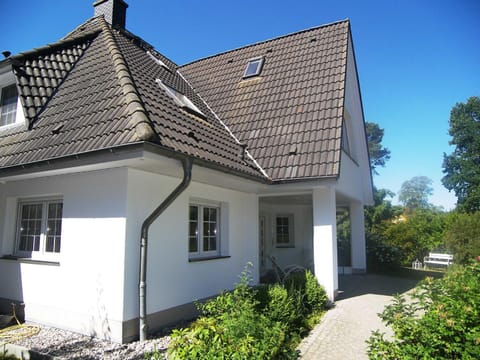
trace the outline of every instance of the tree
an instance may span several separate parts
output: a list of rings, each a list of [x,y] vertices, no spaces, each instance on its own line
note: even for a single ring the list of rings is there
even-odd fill
[[[449,190],[455,192],[459,209],[469,212],[480,211],[480,97],[470,97],[466,103],[458,103],[451,109],[449,134],[453,139],[448,143],[455,146],[453,153],[449,155],[444,154],[443,171],[446,175],[442,179],[443,185]]]
[[[416,176],[411,179],[406,181],[403,183],[399,192],[399,200],[408,210],[413,211],[419,209],[424,209],[430,207],[428,200],[429,196],[433,194],[433,189],[431,186],[433,182],[431,179],[425,176]]]
[[[400,252],[401,261],[403,265],[410,265],[413,260],[417,259],[421,260],[430,252],[442,246],[446,227],[446,222],[447,214],[439,211],[433,208],[420,208],[402,220],[395,223],[391,223],[385,230],[383,234],[386,244],[398,248]]]
[[[398,249],[388,244],[385,235],[385,230],[391,226],[395,218],[402,214],[403,208],[392,204],[390,198],[394,197],[394,193],[386,189],[377,189],[375,186],[373,190],[374,200],[374,205],[365,207],[365,233],[367,245],[367,266],[371,269],[383,269],[387,267],[395,267],[400,265],[400,253]]]
[[[480,212],[472,213],[473,214],[453,212],[450,216],[451,217],[449,225],[445,235],[445,244],[448,250],[449,251],[454,254],[454,263],[465,263],[474,258],[480,255]]]
[[[382,143],[384,133],[384,129],[380,128],[378,124],[370,122],[366,122],[365,124],[369,151],[370,161],[372,172],[373,174],[378,175],[376,168],[379,166],[384,167],[386,162],[390,159],[390,150],[382,146],[381,141]]]

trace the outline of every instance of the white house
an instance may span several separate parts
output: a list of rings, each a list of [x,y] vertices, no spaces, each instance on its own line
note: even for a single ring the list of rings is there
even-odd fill
[[[351,219],[351,273],[366,270],[363,207],[372,202],[371,178],[361,99],[349,21],[340,21],[230,51],[180,66],[163,56],[143,40],[125,29],[127,3],[122,0],[97,0],[94,5],[95,15],[56,43],[0,60],[0,309],[9,313],[12,300],[22,305],[25,319],[121,342],[145,337],[147,331],[192,315],[193,301],[213,296],[221,290],[233,288],[247,262],[253,263],[255,281],[273,266],[268,256],[274,256],[282,267],[293,264],[310,267],[333,300],[338,289],[336,209],[349,208]]]

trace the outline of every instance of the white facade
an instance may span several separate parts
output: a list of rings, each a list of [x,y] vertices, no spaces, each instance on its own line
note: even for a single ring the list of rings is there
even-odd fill
[[[0,298],[25,302],[25,319],[121,342],[135,337],[124,323],[138,318],[139,245],[141,224],[150,213],[173,189],[181,179],[123,167],[111,169],[9,182],[0,185],[0,227],[1,231],[0,256],[15,255],[17,200],[38,197],[59,196],[63,197],[63,211],[61,252],[54,261],[0,258]],[[249,261],[257,268],[257,213],[258,201],[256,195],[194,182],[151,227],[148,252],[147,295],[147,310],[149,314],[214,295],[224,289],[231,289],[238,280],[238,276]],[[222,258],[189,263],[187,235],[188,204],[192,198],[222,203]]]

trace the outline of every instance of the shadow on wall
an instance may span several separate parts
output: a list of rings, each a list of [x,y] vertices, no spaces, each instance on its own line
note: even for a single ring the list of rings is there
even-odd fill
[[[21,273],[21,263],[13,257],[6,256],[0,259],[0,314],[8,315],[12,315],[12,304],[15,304],[15,308],[16,314],[20,321],[24,321],[25,315],[25,311],[23,303],[24,300]]]

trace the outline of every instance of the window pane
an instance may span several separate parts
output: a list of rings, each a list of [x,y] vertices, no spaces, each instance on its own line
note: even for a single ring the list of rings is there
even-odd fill
[[[1,89],[0,115],[0,126],[10,124],[15,122],[17,103],[18,94],[17,93],[17,89],[15,85],[12,85]]]
[[[46,237],[45,252],[60,252],[61,236],[62,217],[63,207],[63,203],[48,203],[48,212],[46,233]]]
[[[189,252],[198,252],[198,231],[199,233],[198,224],[198,210],[199,210],[197,206],[190,206],[189,209]]]
[[[276,220],[276,235],[277,243],[282,244],[288,244],[289,242],[289,218],[287,217],[277,217]]]
[[[217,248],[217,208],[210,208],[206,207],[202,209],[204,213],[203,216],[203,251],[215,251]]]
[[[198,241],[196,237],[190,237],[189,240],[189,252],[198,252]]]
[[[247,68],[245,74],[246,76],[253,75],[257,73],[257,71],[259,64],[258,62],[250,62],[247,66]]]
[[[42,204],[25,204],[21,206],[21,213],[19,235],[19,251],[39,251],[40,249],[41,224],[42,220]]]
[[[198,250],[198,223],[193,221],[190,221],[189,228],[189,252],[197,252]]]
[[[198,221],[198,207],[196,206],[190,206],[189,209],[189,219],[192,220]]]

